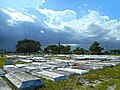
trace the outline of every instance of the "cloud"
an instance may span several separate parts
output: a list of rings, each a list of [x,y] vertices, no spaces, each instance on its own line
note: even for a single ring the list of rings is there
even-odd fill
[[[18,40],[22,40],[26,38],[26,39],[30,39],[40,41],[43,46],[47,45],[48,44],[55,44],[59,42],[65,43],[69,43],[68,37],[71,37],[67,34],[62,32],[59,33],[55,32],[51,29],[47,27],[46,28],[44,24],[40,24],[43,23],[41,19],[41,22],[38,22],[38,21],[34,23],[25,21],[21,23],[20,22],[16,22],[16,25],[13,25],[12,28],[9,24],[8,26],[8,21],[11,23],[13,22],[8,20],[10,20],[11,20],[11,16],[10,18],[9,15],[4,12],[0,10],[0,27],[1,25],[0,30],[0,48],[5,48],[11,50],[13,50],[15,47],[16,43]],[[63,36],[65,36],[64,40],[63,38],[62,35]]]
[[[6,44],[8,48],[9,47],[11,42],[11,47],[12,47],[14,43],[15,46],[16,41],[26,38],[40,41],[43,44],[55,44],[59,42],[63,43],[65,45],[69,45],[74,47],[78,46],[87,47],[91,44],[91,42],[96,40],[99,41],[106,41],[115,42],[115,43],[120,41],[120,21],[112,19],[110,19],[110,17],[106,15],[101,15],[99,11],[88,10],[88,12],[84,12],[83,6],[81,7],[79,9],[79,13],[78,13],[73,10],[68,9],[61,11],[54,10],[46,8],[41,8],[41,7],[45,2],[45,0],[20,0],[18,4],[18,0],[1,0],[0,3],[4,2],[6,6],[5,6],[1,4],[0,7],[1,7],[0,12],[0,41],[3,42],[7,42],[3,44],[3,48]],[[84,6],[85,7],[88,5],[86,4]],[[85,43],[87,42],[88,44]]]
[[[30,15],[32,16],[25,15],[19,12],[18,12],[15,10],[11,8],[5,9],[1,8],[1,12],[2,11],[8,15],[10,15],[8,16],[12,19],[7,20],[8,24],[11,26],[17,22],[21,21],[22,22],[26,22],[24,21],[29,22],[33,22],[34,23],[35,22],[34,18],[36,18],[35,15]]]
[[[120,40],[120,21],[114,20],[112,20],[108,17],[110,16],[102,15],[97,11],[88,10],[88,14],[83,16],[83,17],[78,18],[76,17],[77,13],[76,12],[72,10],[56,11],[49,9],[38,9],[38,11],[42,14],[46,16],[46,19],[44,21],[45,24],[50,28],[57,32],[66,32],[71,35],[70,39],[72,38],[74,40],[79,40],[90,39],[91,37],[91,40]]]
[[[79,44],[62,44],[61,45],[66,46],[77,47],[81,45]]]
[[[38,11],[42,14],[45,15],[47,19],[44,21],[45,24],[51,28],[62,30],[64,27],[65,26],[61,23],[72,21],[70,20],[76,19],[76,14],[77,16],[76,12],[75,12],[72,10],[57,11],[54,11],[50,9],[40,9],[39,7]]]
[[[83,7],[89,6],[87,5],[89,4],[84,4],[84,6]]]
[[[44,34],[45,33],[44,30],[40,30],[40,33]]]

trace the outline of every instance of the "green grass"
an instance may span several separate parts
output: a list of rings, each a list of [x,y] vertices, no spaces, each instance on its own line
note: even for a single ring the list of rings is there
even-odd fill
[[[8,58],[0,58],[0,67],[1,69],[4,65],[6,60],[8,60]],[[10,84],[7,78],[3,77],[3,80],[9,85],[12,90],[14,90],[13,86]]]
[[[14,90],[14,89],[13,85],[11,85],[8,79],[4,77],[3,78],[3,79],[8,85],[12,90]]]
[[[113,56],[120,56],[120,54],[108,54],[106,55]]]
[[[120,79],[120,65],[118,65],[114,67],[110,67],[103,69],[95,70],[90,72],[90,73],[84,75],[84,77],[89,79],[96,80],[102,80],[100,81],[106,80],[112,78],[116,79]]]
[[[63,80],[58,82],[54,82],[50,80],[45,79],[41,77],[39,77],[43,82],[45,85],[45,87],[43,88],[38,89],[41,90],[105,90],[110,87],[114,88],[116,90],[120,90],[120,64],[118,65],[117,65],[113,67],[108,67],[104,69],[95,70],[85,74],[81,75],[77,75],[69,77],[68,78],[67,80]],[[1,68],[4,64],[4,62],[9,58],[0,58],[0,66]],[[81,79],[89,81],[88,82],[88,84],[83,84],[81,80]],[[25,62],[17,61],[19,62],[15,62],[14,64],[22,64]],[[94,86],[93,85],[94,81],[98,81],[101,83],[99,83]],[[8,84],[11,88],[14,88],[9,85],[9,81],[5,79],[4,79]]]
[[[3,57],[4,55],[5,54],[0,54],[0,57]]]
[[[81,85],[77,84],[75,84],[76,82],[71,78],[70,77],[66,80],[62,80],[57,82],[52,82],[54,81],[49,80],[39,77],[43,82],[45,85],[45,87],[38,89],[41,90],[84,90],[84,89]]]
[[[73,76],[69,77],[68,78],[67,80],[63,80],[58,82],[54,82],[50,80],[45,79],[40,77],[39,78],[44,82],[45,86],[44,88],[40,88],[39,90],[105,90],[110,87],[114,88],[114,90],[120,90],[120,64],[114,67],[110,67],[103,69],[95,70],[90,72],[86,74]],[[87,80],[90,83],[86,84],[82,84],[81,79]],[[98,83],[93,86],[94,82],[94,81],[98,81],[101,83]]]
[[[28,62],[18,61],[17,62],[13,62],[13,65],[20,64],[26,64]]]
[[[99,90],[105,90],[109,87],[112,86],[110,87],[114,87],[115,90],[120,90],[120,64],[114,67],[109,67],[104,69],[94,70],[96,71],[91,71],[90,73],[82,75],[84,76],[83,77],[88,79],[91,80],[95,80],[93,81],[98,80],[102,83],[96,85],[95,88]]]
[[[0,67],[1,69],[4,65],[6,60],[8,60],[8,58],[0,58]]]

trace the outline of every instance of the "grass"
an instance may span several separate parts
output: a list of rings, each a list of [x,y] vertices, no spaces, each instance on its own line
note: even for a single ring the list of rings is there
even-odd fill
[[[1,69],[4,65],[6,60],[8,60],[8,58],[0,58],[0,67]]]
[[[8,85],[12,90],[14,90],[14,89],[13,85],[11,85],[8,79],[4,77],[3,78],[3,79]]]
[[[0,67],[1,69],[4,65],[6,60],[8,60],[8,58],[0,58]],[[3,79],[8,85],[8,87],[9,85],[11,89],[14,90],[13,86],[10,84],[7,78],[3,77]]]
[[[106,55],[113,56],[120,56],[120,54],[108,54]]]
[[[77,75],[69,77],[68,78],[67,80],[63,80],[58,82],[54,82],[50,80],[45,79],[40,77],[39,78],[44,82],[45,86],[44,88],[40,88],[39,90],[107,90],[109,88],[114,88],[114,90],[120,90],[120,64],[114,67],[110,67],[103,69],[101,69],[89,72],[89,73],[81,75]],[[83,79],[85,80],[89,83],[88,84],[84,83],[84,85],[81,80]],[[99,81],[99,83],[94,83],[95,81]],[[93,85],[94,84],[96,85]]]
[[[105,90],[109,87],[112,87],[116,90],[120,90],[120,64],[114,67],[110,67],[103,69],[96,70],[91,72],[87,74],[84,74],[83,77],[88,79],[91,80],[96,81],[94,80],[98,80],[102,83],[96,85],[95,88],[99,90]]]
[[[113,67],[108,67],[104,69],[95,70],[85,74],[81,75],[77,75],[69,77],[68,78],[67,80],[63,80],[58,82],[54,82],[50,80],[45,79],[41,77],[39,77],[43,82],[45,85],[45,87],[43,88],[38,89],[41,90],[105,90],[109,88],[114,88],[114,90],[120,90],[120,64],[118,65],[117,65]],[[4,64],[4,62],[9,58],[0,58],[0,68],[2,68]],[[14,88],[10,85],[12,84],[9,85],[9,81],[5,78],[4,79],[12,89]],[[15,62],[14,64],[22,64],[25,62],[17,61],[19,62]],[[83,84],[81,80],[85,80],[89,83],[88,84],[84,83]],[[95,85],[93,85],[95,81],[98,81],[101,82],[96,84],[95,82]]]
[[[0,54],[0,57],[3,57],[4,55],[5,54]]]
[[[19,61],[15,62],[13,62],[13,65],[20,64],[27,64],[27,62]]]
[[[89,79],[96,80],[100,80],[101,81],[106,80],[112,78],[116,79],[120,79],[120,64],[114,67],[110,67],[103,69],[96,70],[92,71],[89,73],[84,75],[84,77]]]
[[[63,80],[56,82],[52,82],[54,81],[49,80],[39,77],[43,82],[45,85],[45,87],[38,89],[41,90],[75,90],[73,89],[78,90],[83,90],[83,87],[80,85],[75,84],[74,80],[71,78],[66,79],[68,80]]]

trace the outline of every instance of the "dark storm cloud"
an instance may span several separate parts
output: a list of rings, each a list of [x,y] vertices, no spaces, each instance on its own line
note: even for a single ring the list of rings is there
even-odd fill
[[[31,14],[29,15],[33,14],[28,12],[33,11],[36,17],[35,22],[21,21],[16,21],[13,25],[13,26],[8,24],[7,20],[11,20],[11,17],[3,12],[4,11],[0,11],[0,48],[4,48],[13,50],[15,47],[15,45],[18,40],[27,39],[31,39],[39,41],[42,43],[43,47],[50,44],[56,44],[60,42],[62,43],[60,44],[79,44],[79,46],[85,48],[89,48],[89,47],[95,40],[100,42],[103,47],[105,47],[106,44],[105,40],[105,36],[106,38],[109,32],[108,30],[106,33],[106,29],[103,28],[98,25],[94,24],[92,24],[88,25],[87,29],[85,29],[89,32],[85,32],[83,30],[82,34],[79,30],[77,30],[68,26],[64,26],[64,29],[62,30],[55,30],[48,27],[50,26],[45,25],[44,21],[45,17],[33,8],[29,8],[29,9],[27,13]],[[109,48],[116,48],[120,46],[120,41],[115,41],[115,38],[112,37],[110,40],[107,40],[108,45],[109,43]],[[88,33],[88,35],[86,34]],[[118,28],[119,30],[119,27]]]
[[[14,49],[15,45],[18,40],[21,40],[26,38],[27,39],[31,39],[39,41],[44,45],[49,44],[55,44],[59,42],[65,43],[64,42],[68,41],[67,38],[70,35],[66,35],[66,33],[61,33],[63,32],[59,33],[55,32],[49,28],[44,28],[46,27],[41,24],[42,23],[36,22],[37,23],[28,22],[19,22],[21,21],[17,22],[14,26],[9,26],[7,20],[12,19],[9,16],[4,13],[5,12],[0,11],[0,48]],[[43,33],[41,33],[41,30],[45,32]]]

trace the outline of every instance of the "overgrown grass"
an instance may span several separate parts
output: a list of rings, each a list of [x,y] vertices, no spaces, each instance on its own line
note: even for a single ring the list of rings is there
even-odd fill
[[[0,67],[1,69],[4,65],[6,60],[8,60],[8,58],[0,58]],[[14,90],[13,86],[11,85],[7,79],[8,78],[3,77],[3,80],[9,85],[12,90]]]
[[[105,90],[110,87],[114,88],[116,90],[120,90],[120,64],[114,67],[110,67],[103,69],[96,70],[94,71],[89,72],[91,73],[85,74],[83,75],[85,79],[86,78],[90,80],[95,80],[93,81],[98,80],[102,83],[96,85],[95,88],[99,90]]]
[[[0,58],[0,67],[1,69],[4,65],[6,60],[8,60],[8,58]]]
[[[40,77],[39,78],[44,82],[45,86],[44,88],[40,88],[39,90],[107,90],[109,88],[114,88],[114,90],[120,90],[120,64],[114,67],[109,67],[104,69],[100,69],[98,70],[92,71],[89,73],[83,75],[79,75],[68,77],[68,79],[67,80],[63,80],[58,82],[54,82],[50,80],[45,79]],[[89,82],[88,84],[84,83],[86,84],[82,84],[81,79],[83,79]],[[93,85],[94,83],[94,81],[98,81],[101,83],[95,83],[95,85]]]
[[[120,54],[108,54],[106,55],[113,56],[120,56]]]
[[[39,77],[43,82],[45,85],[45,87],[38,89],[41,90],[105,90],[111,87],[115,89],[113,90],[120,90],[120,64],[113,67],[109,67],[104,69],[95,70],[83,75],[79,75],[68,77],[68,79],[67,80],[63,80],[58,82],[54,82],[50,80],[45,79],[41,77]],[[9,58],[0,58],[0,66],[1,68],[4,64],[4,62]],[[81,79],[86,80],[90,83],[86,84],[87,83],[83,84],[81,81]],[[13,63],[15,64],[24,64],[24,62],[18,61],[18,62]],[[10,86],[12,85],[9,85],[9,81],[5,78],[4,79],[12,89],[14,88],[12,87]],[[96,83],[97,84],[93,85],[94,83],[93,83],[94,81],[98,81],[101,83]]]
[[[3,55],[1,54],[0,54],[1,57]]]
[[[100,80],[101,81],[113,78],[114,79],[120,79],[120,64],[114,67],[110,67],[103,69],[95,70],[90,72],[90,73],[83,75],[84,77],[89,79],[96,80]]]
[[[15,62],[13,62],[13,65],[20,64],[27,64],[27,62],[19,61]]]
[[[3,79],[8,85],[12,90],[15,90],[13,86],[14,85],[11,85],[8,79],[4,77],[3,78]]]
[[[45,85],[45,87],[38,89],[41,90],[84,90],[84,89],[81,85],[77,84],[74,83],[76,83],[73,79],[69,78],[67,80],[63,80],[56,82],[52,82],[54,81],[49,80],[39,77],[43,82]]]

